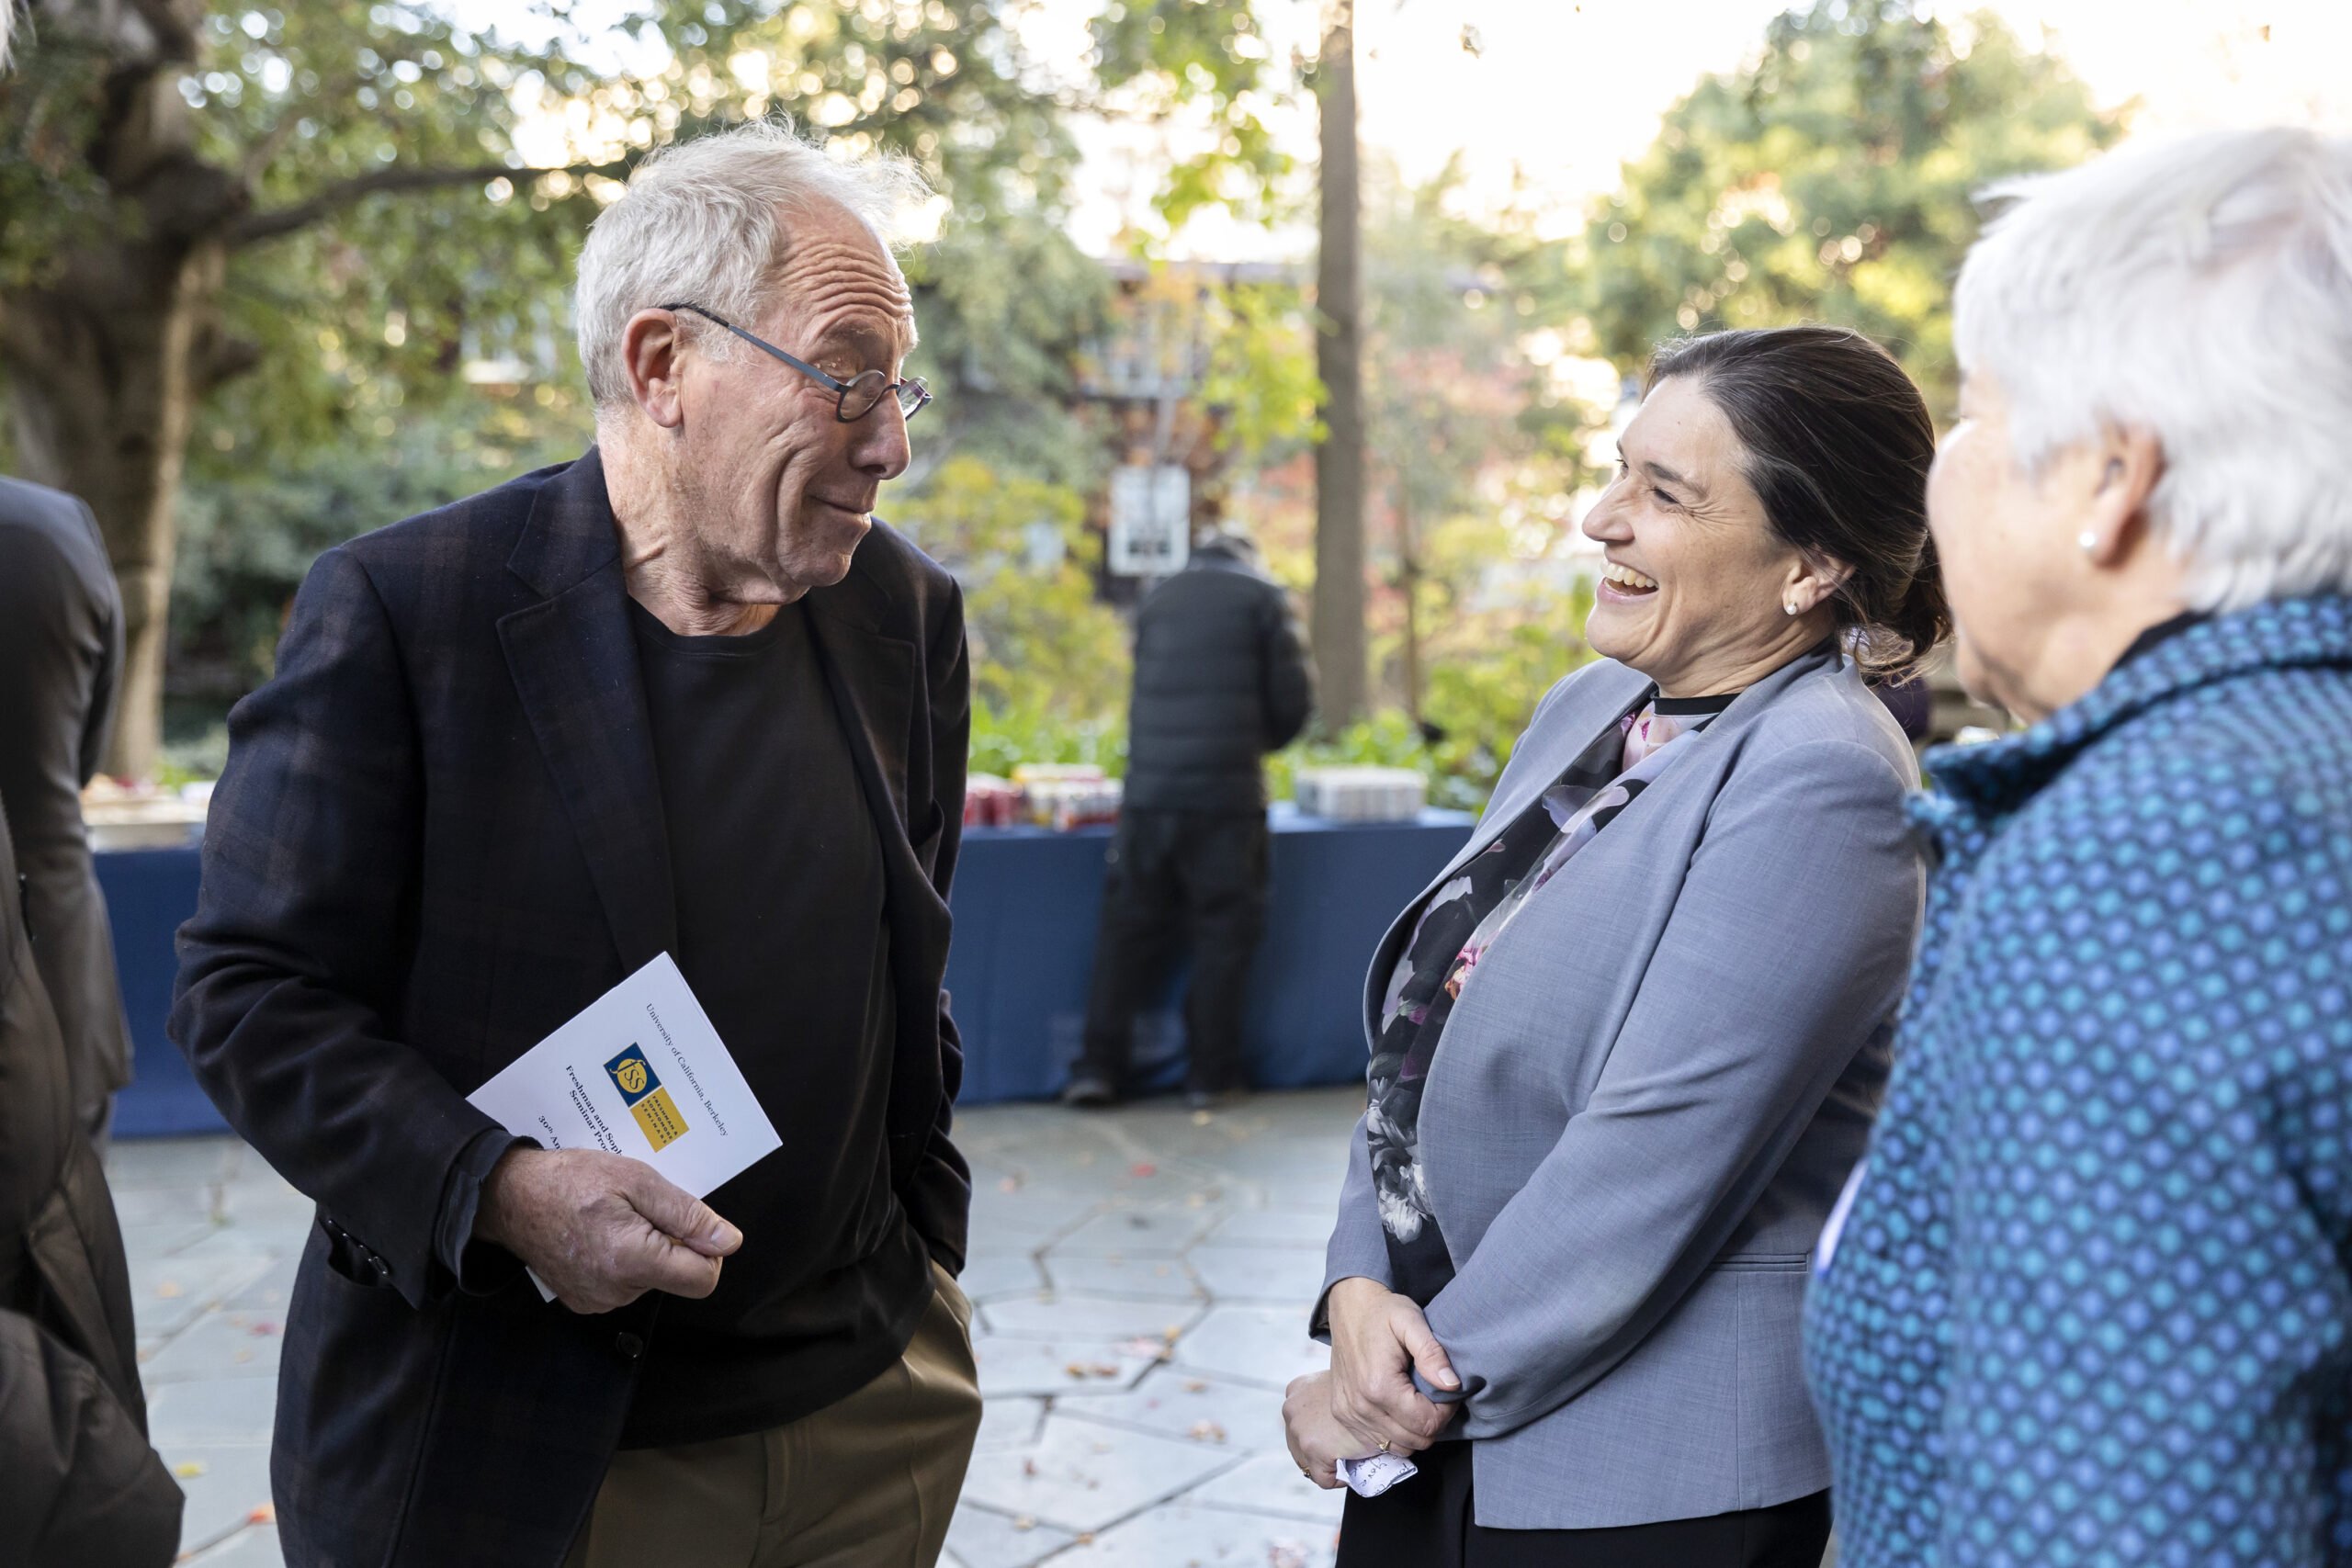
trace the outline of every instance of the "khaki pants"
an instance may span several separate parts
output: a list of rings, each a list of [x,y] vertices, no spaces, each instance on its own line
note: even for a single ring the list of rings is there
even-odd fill
[[[836,1404],[779,1427],[716,1441],[616,1452],[585,1526],[564,1562],[568,1568],[931,1568],[940,1554],[978,1427],[982,1406],[969,1336],[970,1304],[952,1278],[933,1266],[937,1291],[900,1362]]]

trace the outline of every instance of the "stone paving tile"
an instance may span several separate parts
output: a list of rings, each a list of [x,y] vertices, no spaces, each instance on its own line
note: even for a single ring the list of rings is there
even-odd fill
[[[1024,1516],[1010,1516],[967,1503],[958,1506],[947,1537],[947,1560],[965,1568],[1029,1568],[1078,1540],[1077,1534]]]
[[[1337,1531],[1346,1493],[1317,1487],[1299,1473],[1285,1450],[1259,1455],[1216,1477],[1188,1495],[1188,1500],[1207,1506],[1236,1508],[1319,1523]]]
[[[1201,1306],[1059,1292],[1021,1294],[999,1300],[980,1310],[988,1332],[993,1336],[1032,1338],[1062,1338],[1073,1336],[1111,1339],[1153,1338],[1173,1343],[1200,1315]]]
[[[173,1382],[223,1377],[246,1378],[277,1376],[284,1327],[281,1316],[216,1308],[200,1315],[180,1333],[141,1356],[141,1379],[150,1391]]]
[[[161,1383],[148,1388],[150,1436],[158,1448],[267,1444],[274,1427],[276,1380],[217,1375],[209,1378]]]
[[[1253,1246],[1230,1246],[1212,1244],[1194,1246],[1184,1258],[1209,1295],[1219,1301],[1311,1301],[1321,1292],[1326,1258],[1320,1249]]]
[[[183,1568],[281,1568],[283,1558],[275,1524],[264,1523],[246,1529],[209,1550],[182,1560]]]
[[[1188,1499],[1155,1507],[1052,1558],[1053,1568],[1329,1568],[1336,1560],[1336,1527],[1319,1527],[1293,1519],[1195,1506]]]
[[[251,1525],[256,1509],[266,1510],[270,1505],[269,1450],[266,1441],[258,1443],[201,1446],[165,1445],[159,1450],[186,1497],[182,1533],[183,1551],[200,1551],[224,1541]]]
[[[1056,1250],[1041,1265],[1054,1290],[1076,1297],[1110,1297],[1182,1303],[1205,1301],[1205,1293],[1194,1280],[1182,1258],[1150,1258],[1067,1256]]]
[[[1020,1292],[1035,1293],[1047,1288],[1048,1282],[1033,1255],[1025,1250],[978,1254],[968,1257],[958,1282],[973,1302],[980,1303]]]
[[[1044,1432],[1033,1449],[977,1454],[967,1472],[963,1496],[970,1502],[1017,1517],[1029,1517],[1079,1533],[1101,1530],[1141,1509],[1177,1495],[1236,1461],[1229,1449],[1079,1420],[1057,1413],[1047,1417]]]
[[[1328,1359],[1303,1334],[1362,1092],[1345,1089],[1261,1096],[1233,1108],[1194,1114],[1171,1100],[1081,1116],[1050,1106],[985,1107],[961,1112],[956,1131],[974,1168],[973,1254],[965,1286],[980,1304],[976,1348],[987,1404],[970,1483],[950,1534],[949,1568],[1030,1568],[1035,1563],[1315,1568],[1328,1563],[1335,1505],[1295,1476],[1283,1450],[1278,1414],[1283,1383]],[[311,1222],[311,1205],[232,1138],[119,1143],[108,1162],[129,1246],[154,1432],[169,1463],[205,1467],[182,1481],[191,1497],[183,1545],[204,1568],[279,1568],[277,1531],[265,1509],[277,1337],[254,1328],[282,1325],[297,1258]]]
[[[1219,1247],[1276,1247],[1312,1249],[1319,1258],[1327,1246],[1334,1220],[1332,1206],[1309,1209],[1281,1208],[1241,1210],[1227,1214],[1205,1239]]]
[[[1009,1396],[984,1400],[982,1418],[976,1442],[976,1451],[1033,1446],[1041,1433],[1049,1401],[1040,1397]]]
[[[1311,1303],[1304,1301],[1282,1305],[1214,1305],[1175,1346],[1175,1363],[1281,1391],[1294,1378],[1327,1369],[1329,1349],[1309,1338],[1306,1331]]]
[[[1142,1371],[1160,1360],[1160,1349],[1146,1355],[1123,1341],[1081,1338],[1048,1339],[978,1335],[973,1345],[983,1398],[1009,1395],[1080,1395],[1120,1391],[1131,1386]]]
[[[244,1160],[263,1163],[236,1139],[224,1136],[116,1140],[110,1145],[107,1164],[109,1189],[118,1194],[151,1190],[182,1193],[202,1192],[209,1203],[218,1184],[235,1175]]]
[[[1046,1255],[1050,1258],[1086,1257],[1114,1258],[1178,1257],[1223,1214],[1180,1204],[1157,1204],[1149,1206],[1117,1206],[1093,1215],[1052,1243]]]
[[[136,1331],[142,1348],[166,1340],[183,1331],[216,1303],[245,1289],[267,1271],[274,1258],[269,1253],[230,1252],[191,1257],[181,1254],[130,1258],[130,1279]]]
[[[184,1186],[133,1186],[113,1190],[118,1223],[128,1238],[141,1227],[176,1224],[211,1224],[215,1213],[216,1184],[206,1182]],[[122,1163],[118,1156],[109,1177],[122,1172]],[[144,1144],[130,1146],[146,1148]]]
[[[1200,1375],[1170,1365],[1153,1368],[1131,1390],[1057,1403],[1057,1414],[1105,1424],[1139,1427],[1243,1451],[1283,1448],[1280,1393],[1258,1386]]]

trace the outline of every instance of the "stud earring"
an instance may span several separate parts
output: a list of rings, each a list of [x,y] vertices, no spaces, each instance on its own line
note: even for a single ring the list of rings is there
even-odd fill
[[[2098,537],[2095,531],[2085,530],[2078,536],[2077,542],[2081,549],[2086,554],[2094,552],[2098,548]]]
[[[1792,602],[1784,604],[1784,610],[1787,615],[1793,616],[1798,613],[1796,604]]]

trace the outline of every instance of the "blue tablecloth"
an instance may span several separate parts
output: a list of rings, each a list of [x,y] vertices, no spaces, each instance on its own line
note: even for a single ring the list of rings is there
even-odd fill
[[[1257,1084],[1280,1089],[1358,1079],[1366,1059],[1357,1007],[1371,951],[1390,920],[1466,840],[1472,819],[1464,813],[1428,810],[1414,823],[1345,825],[1299,816],[1283,803],[1273,807],[1271,906],[1246,1011],[1245,1056]],[[963,1104],[1045,1097],[1057,1090],[1079,1047],[1110,829],[1059,832],[1023,829],[967,830],[952,897],[956,927],[945,979],[967,1054]],[[194,908],[199,868],[195,849],[118,851],[96,857],[107,897],[136,1053],[136,1081],[119,1100],[116,1129],[124,1137],[219,1131],[223,1125],[164,1032],[174,973],[173,931]],[[1178,1014],[1165,1005],[1138,1024],[1138,1066],[1148,1088],[1171,1086],[1180,1077],[1183,1037]]]

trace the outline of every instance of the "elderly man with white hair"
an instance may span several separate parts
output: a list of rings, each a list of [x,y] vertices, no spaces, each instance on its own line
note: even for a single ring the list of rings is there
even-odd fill
[[[907,423],[929,396],[900,367],[915,338],[910,293],[883,235],[916,183],[889,163],[841,161],[769,124],[694,141],[648,161],[594,228],[580,260],[577,321],[599,435],[585,456],[327,551],[299,594],[271,681],[232,714],[232,755],[211,807],[199,910],[184,930],[173,1033],[231,1124],[319,1207],[288,1311],[272,1465],[279,1529],[290,1562],[339,1564],[929,1564],[938,1556],[980,1416],[961,1269],[970,1188],[947,1129],[961,1059],[941,987],[969,721],[964,625],[954,581],[870,513],[909,458]],[[782,1137],[782,1148],[699,1201],[639,1161],[593,1149],[543,1149],[470,1106],[465,1096],[632,971],[671,953]]]
[[[1818,1246],[1807,1327],[1808,1367],[1832,1452],[1841,1565],[2352,1564],[2352,143],[2276,130],[2209,135],[2001,188],[2011,204],[1969,255],[1956,294],[1962,401],[1929,484],[1930,525],[1945,573],[1963,682],[2028,726],[1998,740],[1930,754],[1920,819],[1939,854],[1891,1087],[1870,1147]]]

